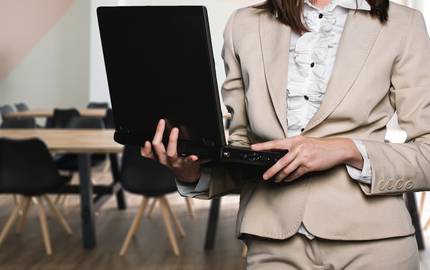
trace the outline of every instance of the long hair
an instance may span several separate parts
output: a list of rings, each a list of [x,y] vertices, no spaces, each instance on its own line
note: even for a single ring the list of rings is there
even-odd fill
[[[303,13],[304,0],[267,0],[260,5],[254,6],[259,9],[266,10],[275,15],[276,14],[277,19],[282,23],[290,26],[292,30],[298,33],[308,32],[309,31],[302,19]],[[371,7],[370,15],[375,18],[379,19],[382,24],[386,23],[388,20],[388,16],[389,0],[366,0]],[[356,1],[356,6],[358,6],[357,0]]]

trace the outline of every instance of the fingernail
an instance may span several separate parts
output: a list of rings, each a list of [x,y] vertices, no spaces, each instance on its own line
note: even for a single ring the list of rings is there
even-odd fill
[[[265,174],[263,174],[263,180],[268,180],[268,176]]]

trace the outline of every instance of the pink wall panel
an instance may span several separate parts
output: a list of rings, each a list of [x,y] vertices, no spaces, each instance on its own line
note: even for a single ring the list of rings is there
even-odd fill
[[[36,44],[54,25],[58,23],[75,0],[0,0],[0,80],[5,79],[10,72],[29,54],[31,50]]]

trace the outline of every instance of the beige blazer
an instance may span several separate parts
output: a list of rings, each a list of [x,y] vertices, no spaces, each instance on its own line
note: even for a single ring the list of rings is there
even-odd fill
[[[342,137],[361,139],[366,147],[372,165],[373,179],[371,187],[351,179],[344,166],[338,166],[327,171],[309,174],[291,183],[270,185],[244,177],[241,171],[234,171],[221,167],[212,169],[209,193],[202,198],[208,198],[227,193],[235,187],[241,187],[241,199],[236,232],[277,239],[285,239],[295,234],[302,222],[312,234],[325,239],[352,240],[379,239],[414,234],[412,223],[401,194],[407,191],[427,190],[430,186],[430,43],[422,14],[414,9],[391,3],[388,23],[383,25],[364,11],[349,11],[345,27],[338,50],[335,66],[323,101],[319,110],[306,127],[302,135],[319,138]],[[290,28],[280,23],[270,14],[251,7],[236,10],[230,18],[225,29],[223,55],[227,75],[222,91],[225,104],[234,108],[234,113],[230,133],[230,144],[246,146],[252,143],[287,137],[287,98],[286,94]],[[386,124],[397,110],[400,127],[408,133],[407,143],[401,144],[384,143]]]

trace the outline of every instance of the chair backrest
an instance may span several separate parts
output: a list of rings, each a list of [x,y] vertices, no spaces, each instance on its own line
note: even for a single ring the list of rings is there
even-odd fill
[[[27,111],[29,110],[29,108],[27,104],[23,103],[16,103],[15,105],[15,109],[16,108],[18,112]]]
[[[108,110],[107,108],[106,115],[104,120],[105,124],[105,127],[108,129],[115,129],[114,121],[113,112],[111,108],[109,108]]]
[[[38,139],[19,140],[15,140],[0,138],[0,192],[5,193],[32,194],[37,194],[51,192],[57,190],[62,187],[65,183],[64,179],[59,175],[52,157],[44,143]]]
[[[52,123],[51,123],[53,128],[67,128],[71,120],[76,117],[79,117],[80,115],[79,111],[76,109],[73,108],[69,109],[54,109],[54,111],[52,119]]]
[[[107,109],[109,108],[109,104],[106,102],[90,102],[87,106],[87,108],[92,109]]]
[[[0,115],[2,119],[4,119],[4,115],[6,115],[7,114],[15,111],[12,106],[8,105],[2,105],[4,106],[0,106]]]
[[[101,119],[91,118],[77,117],[73,117],[69,122],[66,128],[77,129],[102,129],[104,128],[104,124],[102,120]]]
[[[153,160],[145,158],[141,156],[139,147],[133,146],[126,146],[124,150],[122,159],[121,178],[122,185],[124,189],[130,192],[140,194],[146,196],[159,196],[176,191],[177,190],[175,181],[175,177],[171,171],[166,167]]]
[[[37,126],[35,120],[31,118],[8,118],[4,119],[0,126],[0,128],[5,129],[29,129],[36,128]]]

